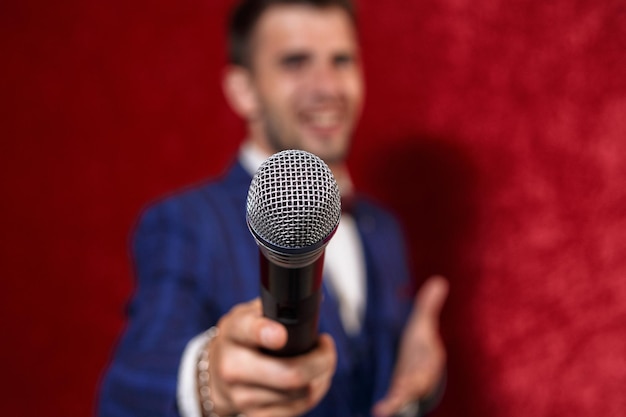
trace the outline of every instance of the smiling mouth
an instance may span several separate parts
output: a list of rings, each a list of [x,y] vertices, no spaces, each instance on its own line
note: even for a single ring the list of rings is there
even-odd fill
[[[340,111],[335,110],[326,110],[322,111],[318,111],[310,112],[305,113],[303,117],[303,121],[310,127],[314,129],[325,130],[330,130],[339,127],[342,119]]]

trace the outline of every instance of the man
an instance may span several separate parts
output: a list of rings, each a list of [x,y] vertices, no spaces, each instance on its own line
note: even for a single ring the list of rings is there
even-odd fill
[[[231,21],[231,64],[224,76],[224,91],[233,109],[245,120],[249,133],[236,164],[224,178],[165,200],[146,211],[138,227],[134,246],[139,282],[130,311],[129,326],[103,385],[100,413],[107,416],[155,415],[220,416],[243,414],[247,416],[294,416],[309,413],[313,416],[390,416],[400,412],[412,413],[439,392],[446,355],[438,334],[438,316],[447,295],[447,281],[434,277],[420,289],[414,306],[407,292],[409,281],[401,236],[395,221],[384,211],[354,194],[344,162],[363,99],[363,85],[353,10],[347,0],[248,0],[241,3]],[[352,214],[343,214],[340,227],[327,249],[319,344],[310,352],[296,357],[280,358],[262,353],[260,349],[279,349],[286,341],[285,327],[262,316],[259,295],[258,250],[245,224],[245,198],[251,177],[261,161],[277,151],[293,148],[305,149],[323,158],[335,175],[343,197],[354,201]],[[214,325],[217,331],[203,332]]]

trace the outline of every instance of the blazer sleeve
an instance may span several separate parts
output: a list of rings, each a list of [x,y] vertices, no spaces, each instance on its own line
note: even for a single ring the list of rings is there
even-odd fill
[[[133,247],[137,281],[134,295],[128,309],[128,323],[102,384],[97,413],[104,417],[154,416],[179,416],[176,403],[177,374],[181,358],[188,341],[215,323],[217,319],[209,301],[210,288],[206,277],[210,276],[215,254],[211,247],[212,220],[198,209],[196,202],[183,198],[173,198],[157,205],[146,211],[140,220],[134,236]]]

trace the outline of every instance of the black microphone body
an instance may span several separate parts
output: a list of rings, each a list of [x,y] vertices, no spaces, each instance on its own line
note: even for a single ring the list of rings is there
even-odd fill
[[[325,248],[338,226],[341,210],[338,186],[328,166],[317,156],[301,150],[286,150],[273,155],[263,163],[253,178],[248,194],[246,218],[249,229],[260,250],[261,297],[264,316],[276,320],[286,327],[288,334],[287,344],[281,349],[269,353],[280,356],[292,356],[304,353],[315,347],[318,339],[319,310],[322,297],[322,276]]]
[[[261,251],[260,256],[261,290],[261,297],[264,316],[280,322],[287,328],[288,338],[286,345],[281,349],[272,353],[281,356],[292,356],[307,352],[316,346],[318,335],[318,327],[319,311],[322,295],[322,275],[324,254],[311,264],[302,267],[288,268],[273,263],[264,256]]]

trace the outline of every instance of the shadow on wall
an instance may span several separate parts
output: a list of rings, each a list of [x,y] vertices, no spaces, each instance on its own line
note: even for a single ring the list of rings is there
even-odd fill
[[[474,199],[475,175],[471,162],[465,152],[450,141],[431,137],[411,137],[388,145],[373,148],[367,156],[367,171],[363,172],[362,177],[369,193],[382,201],[399,216],[404,227],[409,246],[413,271],[420,280],[432,274],[437,273],[452,277],[459,271],[459,263],[464,248],[472,234],[472,227],[475,222],[475,203]]]
[[[367,163],[359,165],[368,168],[354,174],[363,181],[363,190],[382,202],[398,216],[403,226],[408,245],[408,254],[416,281],[416,289],[429,275],[438,274],[446,276],[451,284],[451,291],[442,318],[442,331],[448,351],[448,387],[442,404],[435,416],[478,416],[487,415],[489,407],[487,393],[480,392],[481,381],[488,378],[489,369],[483,366],[485,361],[475,342],[479,334],[473,327],[471,303],[476,290],[480,272],[478,263],[472,262],[474,247],[479,199],[477,193],[477,172],[467,151],[450,139],[423,135],[407,138],[370,149],[363,155]]]

